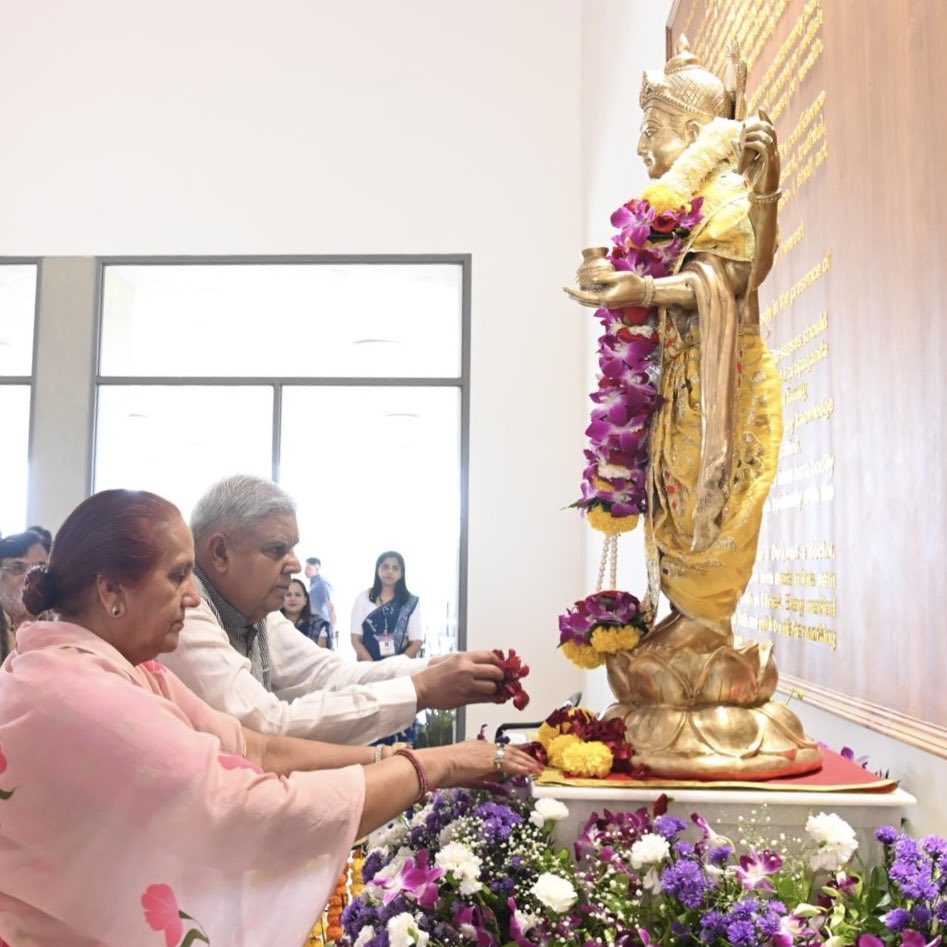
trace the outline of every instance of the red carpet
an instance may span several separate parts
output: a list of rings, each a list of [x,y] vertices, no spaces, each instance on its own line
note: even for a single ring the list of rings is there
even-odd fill
[[[822,749],[823,765],[819,771],[799,776],[756,781],[727,780],[723,781],[674,780],[657,778],[634,779],[617,773],[602,779],[571,778],[554,769],[547,769],[537,780],[538,785],[557,785],[590,788],[600,787],[661,788],[752,789],[762,791],[855,792],[891,792],[897,787],[897,781],[880,776],[830,750]]]

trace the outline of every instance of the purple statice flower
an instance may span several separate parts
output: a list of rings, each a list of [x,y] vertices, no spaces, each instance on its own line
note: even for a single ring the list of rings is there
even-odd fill
[[[697,854],[695,846],[692,842],[685,840],[678,840],[674,845],[674,850],[677,855],[682,858],[689,858],[693,859]]]
[[[654,819],[653,826],[653,831],[669,841],[673,841],[677,836],[684,832],[687,827],[686,823],[681,819],[675,816],[667,814],[664,814]]]
[[[917,904],[912,907],[910,912],[912,926],[927,929],[931,923],[933,916],[931,909],[926,904]]]
[[[901,893],[906,897],[913,900],[931,900],[938,895],[940,886],[933,876],[935,866],[930,856],[926,853],[918,842],[908,836],[901,835],[893,845],[894,857],[888,869],[889,877]]]
[[[364,898],[360,897],[352,900],[343,910],[341,917],[342,926],[348,937],[356,939],[360,930],[369,925],[374,926],[376,922],[376,911]]]
[[[757,941],[757,931],[752,921],[743,919],[736,919],[726,925],[726,936],[728,941],[735,947],[756,947]]]
[[[941,837],[932,835],[924,837],[921,841],[921,847],[923,851],[934,863],[943,875],[947,875],[947,840]]]
[[[373,849],[367,856],[363,864],[363,881],[370,882],[378,871],[387,863],[387,858],[380,849]]]
[[[772,893],[775,889],[767,876],[777,873],[782,867],[783,862],[778,854],[770,850],[765,850],[758,852],[751,850],[748,854],[740,855],[739,865],[735,870],[736,876],[744,888],[748,890],[763,890]]]
[[[706,854],[708,861],[716,867],[721,867],[726,864],[735,851],[730,845],[719,845],[710,848]]]
[[[893,845],[898,839],[898,831],[893,825],[879,825],[875,832],[875,837],[883,845]]]
[[[482,822],[484,833],[484,841],[490,846],[509,839],[515,826],[522,824],[524,818],[508,806],[489,802],[480,805],[475,808],[474,813]]]
[[[689,860],[681,860],[669,866],[662,871],[660,878],[662,887],[665,892],[677,898],[687,907],[692,908],[700,907],[707,892],[712,886],[697,863]]]
[[[701,919],[700,924],[701,928],[700,933],[700,937],[701,941],[707,944],[712,944],[725,935],[726,924],[724,915],[719,911],[714,910],[705,913]]]

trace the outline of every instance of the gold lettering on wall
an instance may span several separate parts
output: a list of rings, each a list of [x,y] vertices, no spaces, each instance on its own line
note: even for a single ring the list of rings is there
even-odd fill
[[[829,251],[821,261],[813,267],[791,287],[789,291],[780,294],[761,314],[761,323],[764,327],[768,327],[779,313],[792,303],[818,280],[831,269],[831,251]]]
[[[765,507],[763,533],[754,574],[734,619],[734,629],[784,637],[836,649],[835,544],[827,533],[832,527],[831,506],[834,502],[836,459],[828,431],[836,406],[827,369],[832,354],[831,319],[824,289],[817,290],[832,269],[832,250],[823,247],[814,252],[807,247],[808,226],[805,218],[786,223],[786,210],[809,206],[809,190],[823,187],[819,170],[829,159],[829,142],[821,64],[825,55],[824,12],[822,0],[693,0],[676,21],[691,39],[696,54],[719,75],[725,70],[729,40],[736,39],[749,72],[747,115],[765,109],[777,126],[782,161],[780,219],[789,229],[777,252],[774,284],[764,292],[760,322],[783,383],[784,433],[777,475]],[[753,71],[758,62],[766,65],[754,81]]]

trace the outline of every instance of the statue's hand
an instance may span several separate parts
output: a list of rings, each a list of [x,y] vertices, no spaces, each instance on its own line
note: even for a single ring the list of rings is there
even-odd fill
[[[773,193],[779,187],[780,175],[780,162],[775,129],[767,113],[761,108],[758,115],[749,117],[743,124],[737,149],[738,153],[738,171],[745,176],[752,190],[760,195]]]
[[[596,290],[583,290],[570,287],[562,287],[565,293],[584,306],[611,309],[640,305],[645,300],[646,290],[644,280],[637,273],[630,271],[617,271],[602,274],[596,278],[601,288]]]

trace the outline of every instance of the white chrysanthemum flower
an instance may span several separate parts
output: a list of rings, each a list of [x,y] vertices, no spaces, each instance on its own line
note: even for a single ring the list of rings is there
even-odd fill
[[[445,825],[437,835],[437,839],[438,843],[442,848],[449,843],[454,841],[454,838],[457,834],[457,827],[452,821],[450,825]]]
[[[577,894],[571,882],[560,876],[549,873],[542,873],[530,890],[530,891],[541,903],[557,913],[564,913],[570,909],[577,899]]]
[[[417,919],[409,913],[405,912],[392,917],[387,923],[386,927],[391,947],[426,947],[429,941],[429,935],[418,927]]]
[[[364,947],[365,944],[375,936],[374,926],[368,925],[361,929],[353,947]]]
[[[479,892],[483,887],[479,880],[482,863],[479,857],[469,848],[461,843],[450,842],[441,849],[435,857],[435,865],[453,876],[455,880],[459,882],[459,890],[461,894],[467,896]]]
[[[547,820],[557,822],[567,818],[569,814],[568,808],[559,800],[544,797],[537,800],[530,816],[532,822],[539,828],[543,828]]]
[[[670,847],[668,841],[662,836],[655,833],[649,833],[644,835],[632,845],[630,852],[631,866],[636,870],[648,865],[656,864],[665,860],[670,855]]]
[[[387,850],[396,849],[401,846],[407,834],[408,830],[403,822],[399,821],[390,824],[387,828],[380,830],[372,840],[378,848],[383,848]]]
[[[806,825],[806,831],[812,840],[819,844],[819,849],[810,858],[810,866],[815,870],[835,871],[844,866],[851,858],[859,846],[853,828],[836,814],[827,814],[823,812],[816,816],[809,816]]]

